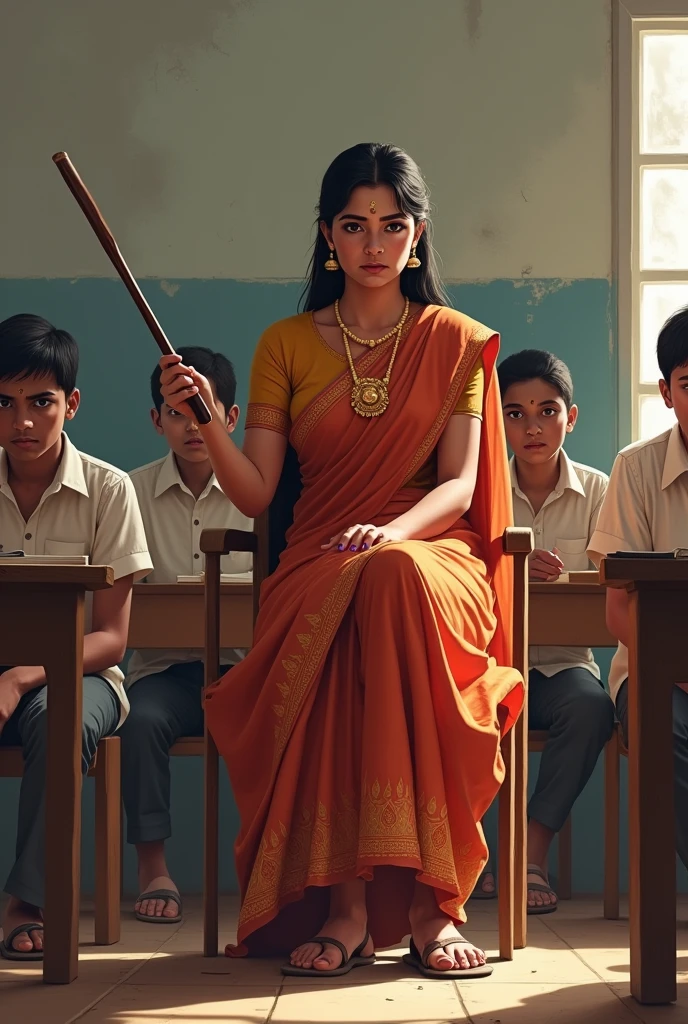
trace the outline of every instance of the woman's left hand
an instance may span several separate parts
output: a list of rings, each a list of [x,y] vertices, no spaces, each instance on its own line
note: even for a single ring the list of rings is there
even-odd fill
[[[369,524],[365,525],[357,524],[336,535],[327,543],[321,546],[321,550],[329,550],[335,548],[340,551],[364,551],[385,541],[399,541],[407,539],[401,530],[394,528],[391,524],[379,527]]]

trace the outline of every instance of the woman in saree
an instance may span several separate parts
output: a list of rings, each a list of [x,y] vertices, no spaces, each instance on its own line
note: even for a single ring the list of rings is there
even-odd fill
[[[275,492],[289,442],[298,455],[303,487],[278,567],[263,585],[251,652],[206,692],[207,724],[229,771],[241,823],[235,849],[241,896],[237,943],[227,955],[291,955],[284,973],[332,976],[374,962],[374,948],[389,948],[411,933],[409,962],[424,973],[445,977],[489,974],[484,953],[456,930],[466,920],[464,906],[488,857],[480,822],[505,776],[499,741],[521,713],[523,682],[510,660],[510,568],[501,552],[503,530],[512,523],[510,484],[495,368],[499,336],[447,305],[431,243],[428,192],[417,166],[405,152],[388,145],[360,144],[338,156],[324,175],[319,204],[319,226],[302,313],[273,325],[263,334],[254,356],[243,451],[225,432],[206,379],[174,356],[163,357],[162,392],[168,405],[191,417],[186,399],[199,392],[212,411],[212,421],[200,428],[220,487],[241,511],[254,518],[267,508]]]

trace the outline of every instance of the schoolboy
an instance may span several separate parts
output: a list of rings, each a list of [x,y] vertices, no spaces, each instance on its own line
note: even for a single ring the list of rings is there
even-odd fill
[[[117,666],[125,653],[133,583],[152,568],[134,489],[126,473],[77,450],[62,429],[77,413],[81,394],[77,391],[78,347],[73,337],[37,316],[22,313],[0,323],[0,549],[36,555],[87,555],[91,563],[112,565],[116,583],[110,588],[94,593],[87,606],[83,659],[82,771],[87,772],[101,738],[115,732],[128,713],[123,674]],[[23,666],[0,669],[0,745],[21,745],[25,759],[20,797],[15,862],[4,888],[9,897],[3,919],[2,957],[15,960],[42,959],[45,849],[45,787],[48,684],[42,667]]]
[[[661,375],[659,390],[666,406],[674,411],[676,423],[656,437],[631,444],[620,452],[613,466],[608,489],[588,551],[590,557],[598,566],[602,556],[617,551],[671,550],[688,546],[688,307],[676,312],[660,330],[657,345],[657,358]],[[676,840],[678,855],[688,868],[688,665],[685,684],[673,688],[673,724]],[[607,588],[606,603],[607,627],[620,642],[610,669],[609,684],[625,739],[628,744],[628,595],[626,591]]]
[[[507,440],[513,453],[510,463],[515,525],[531,527],[536,543],[528,565],[530,580],[554,582],[565,571],[590,569],[586,550],[597,520],[608,480],[604,472],[570,461],[563,447],[566,436],[574,430],[578,414],[570,371],[563,361],[547,351],[525,350],[504,359],[498,370]],[[528,914],[541,914],[555,912],[558,900],[549,883],[547,865],[551,842],[564,824],[593,771],[599,755],[613,730],[614,705],[600,681],[600,671],[589,648],[529,647],[529,723],[531,728],[549,731],[541,759],[536,785],[528,806],[527,859]]]
[[[140,895],[135,904],[136,918],[154,923],[174,923],[182,918],[182,899],[166,865],[165,841],[171,834],[169,749],[179,737],[203,735],[203,714],[201,698],[203,667],[201,650],[135,651],[130,661],[126,684],[132,709],[122,734],[123,796],[128,821],[127,838],[137,848]],[[162,402],[159,366],[151,374],[152,423],[169,447],[167,456],[130,473],[139,501],[154,567],[147,582],[164,584],[176,582],[178,575],[198,575],[204,570],[204,556],[200,549],[200,535],[204,528],[231,528],[250,531],[254,525],[227,498],[216,481],[203,439],[195,423]],[[192,365],[210,381],[216,405],[230,433],[235,429],[240,411],[235,402],[236,380],[232,363],[223,355],[199,346],[178,349],[186,365]],[[235,553],[222,558],[222,573],[251,573],[251,554]],[[242,651],[221,651],[222,664],[229,666],[244,656]]]

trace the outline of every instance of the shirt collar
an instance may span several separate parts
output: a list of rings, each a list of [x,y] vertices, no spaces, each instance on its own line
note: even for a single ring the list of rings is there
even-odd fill
[[[190,494],[190,491],[184,483],[179,472],[178,466],[173,452],[170,450],[164,460],[161,467],[157,480],[155,488],[154,497],[157,498],[175,485],[179,486],[183,491]],[[213,473],[206,487],[197,500],[200,500],[209,494],[211,488],[214,487],[221,490],[214,473]]]
[[[61,434],[63,445],[62,456],[57,471],[53,480],[46,490],[45,494],[54,493],[63,486],[67,487],[88,497],[89,493],[84,474],[82,460],[78,451],[64,432]],[[0,488],[7,489],[8,485],[8,457],[5,449],[0,449]]]
[[[585,496],[585,491],[572,463],[562,447],[559,458],[559,478],[553,492],[561,495],[566,488]],[[512,456],[509,463],[511,482],[514,493],[522,499],[527,500],[519,485],[514,456]]]
[[[662,490],[670,486],[679,476],[688,471],[688,452],[682,438],[679,425],[677,422],[672,428],[669,435],[664,463],[661,486]]]

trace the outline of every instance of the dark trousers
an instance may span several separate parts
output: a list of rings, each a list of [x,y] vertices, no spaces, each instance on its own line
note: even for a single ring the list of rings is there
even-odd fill
[[[0,735],[0,746],[21,746],[24,758],[24,770],[21,783],[16,846],[16,860],[5,885],[6,893],[42,909],[44,902],[45,823],[45,797],[48,685],[43,685],[25,694]],[[120,716],[120,703],[112,687],[100,676],[86,676],[83,680],[82,768],[84,774],[88,771],[100,739],[113,733],[117,728]]]
[[[672,693],[673,713],[674,786],[676,842],[677,851],[684,865],[688,868],[688,693],[675,686]],[[616,712],[622,727],[625,742],[628,747],[628,681],[624,680],[618,692],[616,699]]]
[[[585,668],[575,667],[547,677],[533,667],[529,674],[529,729],[548,730],[549,736],[542,754],[536,786],[528,805],[528,816],[555,832],[559,832],[568,817],[575,802],[590,778],[600,753],[611,736],[614,722],[614,704],[601,683]]]
[[[122,791],[127,820],[127,841],[132,844],[164,840],[171,836],[169,750],[181,736],[202,736],[204,729],[204,717],[202,705],[203,675],[203,662],[191,662],[172,666],[163,672],[139,679],[128,691],[131,710],[120,732],[122,747]]]

